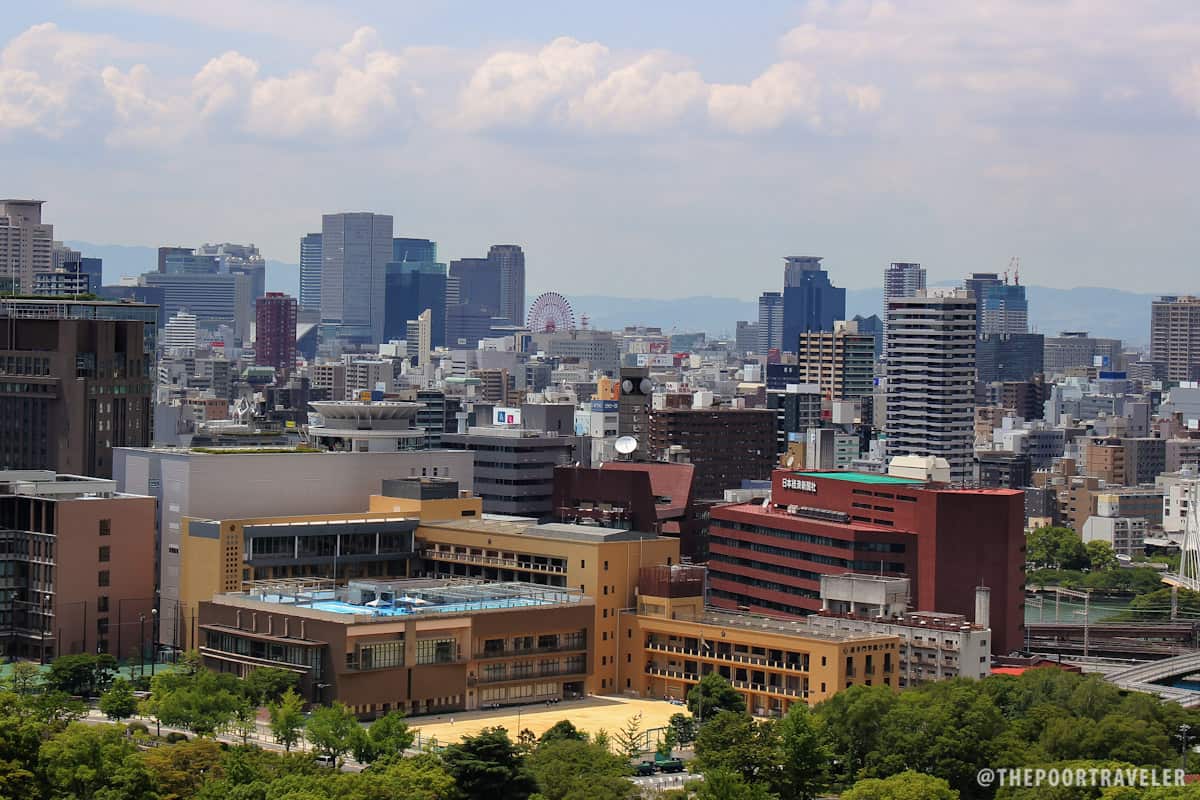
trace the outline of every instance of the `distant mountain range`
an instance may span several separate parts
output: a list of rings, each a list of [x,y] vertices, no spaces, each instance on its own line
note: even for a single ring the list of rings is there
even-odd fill
[[[1129,346],[1146,345],[1149,337],[1150,302],[1156,295],[1096,287],[1065,289],[1028,286],[1031,329],[1051,336],[1065,330],[1086,330],[1096,336],[1120,338]],[[592,328],[617,329],[632,325],[653,325],[680,332],[703,331],[715,336],[732,336],[738,320],[757,320],[757,303],[753,301],[707,296],[669,299],[620,297],[597,295],[568,295],[577,317],[587,313]],[[114,283],[123,275],[137,275],[157,268],[156,248],[142,246],[102,245],[69,240],[68,245],[86,255],[103,259],[105,283]],[[281,291],[295,295],[298,290],[298,265],[267,259],[266,287],[270,291]],[[847,316],[881,314],[882,289],[847,290]]]

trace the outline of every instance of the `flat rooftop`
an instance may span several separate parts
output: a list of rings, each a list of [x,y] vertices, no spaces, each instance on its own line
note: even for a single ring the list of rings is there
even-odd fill
[[[867,484],[910,485],[924,485],[926,481],[915,479],[905,478],[882,474],[832,471],[830,472],[806,472],[798,473],[807,477],[811,477]]]
[[[654,533],[571,523],[554,523],[538,524],[537,520],[531,518],[486,514],[481,518],[465,518],[434,522],[421,522],[422,527],[439,528],[501,534],[514,534],[554,540],[598,543],[628,541],[647,541],[663,538]]]
[[[718,609],[708,607],[695,622],[715,626],[748,631],[760,631],[799,636],[833,642],[845,642],[861,640],[872,640],[888,636],[881,633],[864,633],[824,630],[810,626],[806,618],[793,618],[777,617]],[[643,616],[639,618],[651,623],[656,618]],[[674,622],[678,620],[663,620],[667,622]]]
[[[443,615],[459,615],[493,610],[577,604],[585,599],[581,593],[570,589],[520,582],[490,582],[414,579],[352,581],[344,586],[336,586],[326,579],[285,579],[252,582],[245,591],[220,595],[213,599],[239,605],[243,602],[290,607],[298,611],[311,611],[340,616],[355,623],[374,620]]]

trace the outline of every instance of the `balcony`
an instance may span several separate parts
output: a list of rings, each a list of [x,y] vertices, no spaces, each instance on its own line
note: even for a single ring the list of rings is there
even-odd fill
[[[738,653],[723,654],[714,652],[702,652],[698,649],[691,649],[680,646],[657,643],[650,643],[644,648],[648,651],[682,655],[708,661],[766,668],[807,674],[808,670],[804,668],[802,664],[776,661],[764,657]]]
[[[651,665],[646,667],[646,674],[651,676],[696,682],[700,680],[699,674],[665,668],[657,667]]]
[[[587,665],[583,664],[578,667],[561,667],[553,669],[546,669],[530,670],[519,675],[515,675],[506,671],[503,675],[469,677],[466,682],[470,686],[517,682],[556,677],[574,677],[587,676]]]
[[[740,681],[735,680],[730,682],[733,687],[741,690],[774,695],[804,699],[807,699],[808,693],[802,690],[793,689],[789,689],[785,687]]]
[[[442,550],[426,549],[420,552],[424,559],[447,562],[482,565],[500,568],[517,569],[555,574],[566,574],[566,567],[520,560],[465,553],[458,553]]]
[[[584,651],[588,649],[587,642],[576,644],[561,644],[553,646],[524,649],[507,649],[496,651],[481,651],[476,653],[474,657],[477,660],[482,660],[506,658],[515,658],[555,653],[564,653]]]

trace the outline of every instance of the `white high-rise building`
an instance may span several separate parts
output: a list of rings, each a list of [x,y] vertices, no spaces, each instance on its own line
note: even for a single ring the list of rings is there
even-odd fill
[[[884,345],[883,352],[886,356],[886,314],[889,300],[893,298],[910,297],[926,289],[926,271],[919,263],[905,262],[892,262],[884,272],[884,292],[883,296],[884,312]]]
[[[322,233],[310,233],[302,237],[300,243],[300,277],[298,305],[299,310],[320,311],[321,305]]]
[[[13,289],[24,294],[33,294],[35,272],[49,272],[53,266],[53,225],[41,223],[43,200],[0,199],[0,291]]]
[[[165,353],[179,355],[194,353],[197,346],[198,333],[197,316],[186,311],[179,311],[168,319],[164,326],[161,341]]]
[[[782,350],[783,342],[783,324],[784,306],[782,292],[763,292],[759,299],[758,306],[758,337],[757,354],[766,355],[771,348]]]
[[[888,355],[886,428],[889,452],[893,454],[943,457],[950,463],[952,481],[963,482],[970,480],[973,469],[973,453],[976,305],[974,295],[964,290],[925,290],[912,297],[893,298],[888,302],[886,345]]]

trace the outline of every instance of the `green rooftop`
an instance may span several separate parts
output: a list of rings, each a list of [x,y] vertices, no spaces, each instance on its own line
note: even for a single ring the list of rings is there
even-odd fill
[[[865,484],[909,485],[926,483],[923,480],[904,478],[881,474],[868,473],[840,472],[808,472],[798,473],[808,477],[846,481]]]

